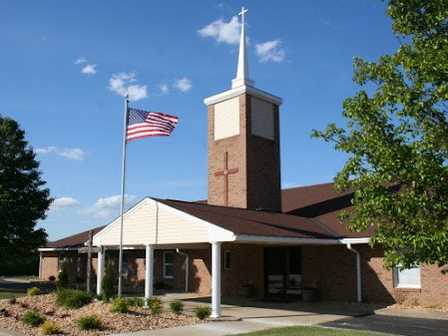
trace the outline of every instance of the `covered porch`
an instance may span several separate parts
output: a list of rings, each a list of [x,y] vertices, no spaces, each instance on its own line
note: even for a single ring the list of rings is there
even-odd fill
[[[127,254],[136,253],[140,255],[136,263],[140,265],[136,271],[137,279],[141,280],[144,297],[148,298],[160,292],[160,277],[168,284],[172,279],[177,284],[170,289],[179,292],[192,292],[203,295],[210,295],[213,319],[222,315],[221,297],[241,297],[261,299],[279,297],[284,301],[290,298],[295,302],[302,296],[304,288],[314,286],[316,277],[307,279],[316,269],[315,262],[319,262],[318,256],[313,259],[309,255],[309,247],[325,246],[337,248],[338,253],[348,254],[349,273],[354,275],[353,293],[358,303],[362,301],[361,257],[354,244],[367,244],[368,239],[361,238],[343,239],[332,237],[315,225],[299,217],[282,214],[233,208],[211,206],[197,203],[146,198],[127,212],[124,217],[123,232],[124,262]],[[97,290],[100,294],[106,261],[105,256],[116,252],[120,239],[120,221],[117,219],[95,235],[93,239],[93,244],[98,252],[97,265]],[[168,256],[176,256],[178,262]],[[307,263],[311,258],[312,264]]]

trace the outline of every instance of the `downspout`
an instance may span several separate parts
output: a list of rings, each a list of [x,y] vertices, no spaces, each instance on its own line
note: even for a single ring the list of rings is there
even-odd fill
[[[347,243],[346,246],[348,250],[356,254],[356,267],[357,287],[357,301],[358,303],[362,303],[362,285],[361,266],[361,257],[360,252],[353,248],[350,243]]]
[[[177,248],[176,251],[176,253],[185,257],[185,292],[188,293],[189,289],[189,255],[186,253],[179,250],[181,249]]]

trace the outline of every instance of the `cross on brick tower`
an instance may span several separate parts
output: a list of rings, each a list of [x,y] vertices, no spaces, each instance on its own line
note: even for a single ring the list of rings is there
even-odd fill
[[[225,206],[228,206],[229,200],[229,175],[238,173],[238,168],[233,168],[229,169],[228,164],[228,152],[225,152],[224,157],[224,170],[220,171],[214,173],[215,176],[224,176],[224,184],[225,202]]]

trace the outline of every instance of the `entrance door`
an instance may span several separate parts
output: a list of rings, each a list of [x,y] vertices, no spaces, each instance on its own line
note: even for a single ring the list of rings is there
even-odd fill
[[[265,290],[265,297],[273,297],[291,299],[301,296],[301,251],[300,247],[271,247],[265,248],[264,255]]]

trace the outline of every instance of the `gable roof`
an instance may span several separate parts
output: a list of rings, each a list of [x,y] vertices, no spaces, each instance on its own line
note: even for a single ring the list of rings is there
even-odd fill
[[[261,211],[230,207],[210,205],[202,203],[175,200],[155,199],[156,201],[213,224],[232,232],[237,235],[273,236],[278,237],[309,238],[323,238],[327,239],[332,238],[339,238],[338,234],[320,223],[308,218],[275,212]]]
[[[333,183],[321,184],[291,188],[282,190],[282,213],[209,205],[204,201],[193,202],[165,199],[153,199],[159,202],[176,209],[233,232],[238,235],[251,235],[298,238],[331,239],[369,237],[372,232],[351,232],[339,220],[337,216],[341,210],[351,208],[352,192],[339,193],[334,190]],[[57,248],[80,247],[88,240],[88,230],[53,242],[49,242],[46,247]],[[93,228],[95,234],[102,230],[105,226]]]
[[[373,229],[363,232],[352,232],[337,218],[341,210],[349,210],[352,205],[353,192],[349,192],[340,193],[334,190],[334,183],[320,184],[286,189],[282,191],[282,211],[287,214],[311,218],[319,222],[342,237],[350,238],[369,237],[372,235]]]

